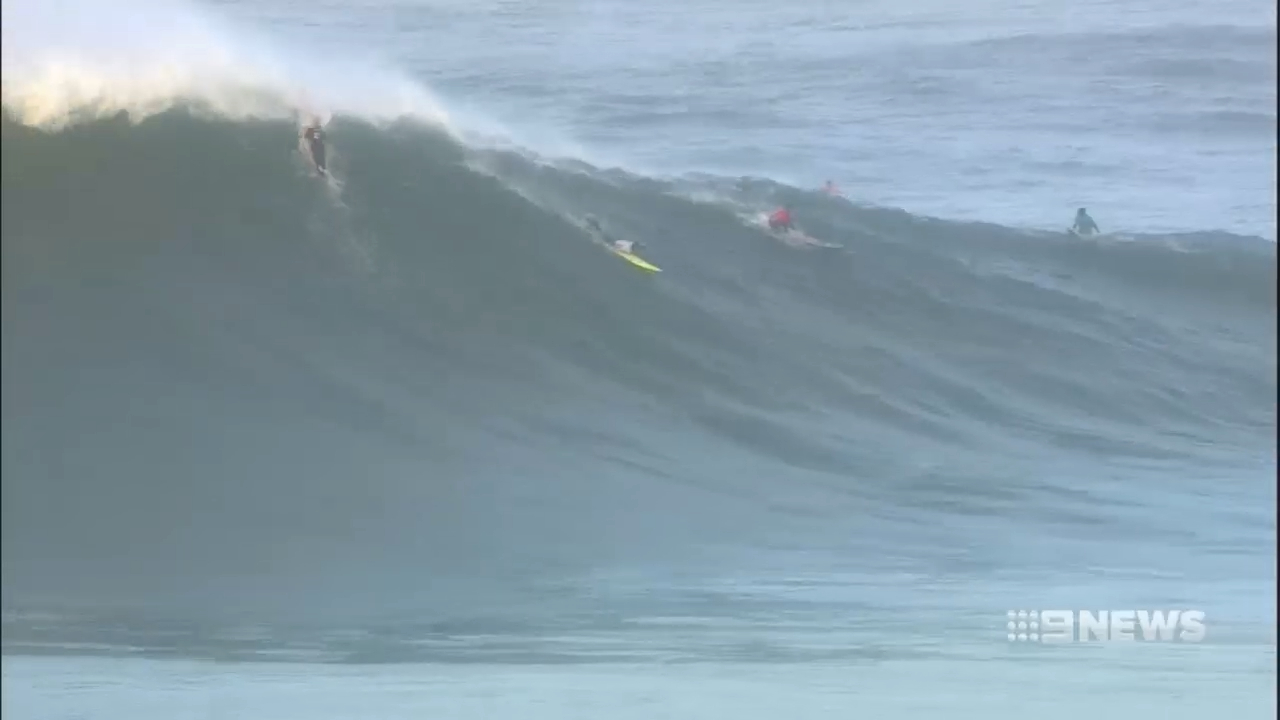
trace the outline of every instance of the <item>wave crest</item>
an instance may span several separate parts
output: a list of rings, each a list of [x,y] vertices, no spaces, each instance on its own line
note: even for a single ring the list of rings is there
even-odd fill
[[[283,119],[302,114],[344,114],[376,121],[410,117],[448,127],[450,118],[431,93],[406,75],[376,62],[321,54],[267,39],[233,25],[202,8],[171,0],[129,0],[107,3],[90,0],[39,1],[14,0],[3,5],[3,105],[8,115],[23,124],[54,128],[124,112],[138,120],[186,103],[232,119],[264,118]]]

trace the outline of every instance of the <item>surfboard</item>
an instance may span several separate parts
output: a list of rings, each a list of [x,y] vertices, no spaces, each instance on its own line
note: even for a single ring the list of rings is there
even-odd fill
[[[661,269],[636,255],[621,250],[614,246],[610,240],[606,237],[602,237],[600,232],[588,226],[584,223],[577,223],[590,237],[592,241],[604,247],[613,253],[623,258],[634,265],[644,270],[651,272],[661,272]]]
[[[661,269],[653,265],[641,258],[633,254],[622,251],[614,248],[610,248],[612,252],[618,255],[634,265],[650,272],[661,272]]]
[[[843,245],[820,241],[798,230],[793,230],[784,232],[774,231],[770,230],[770,234],[784,243],[796,247],[808,247],[834,249],[843,248]]]
[[[739,216],[749,224],[765,232],[775,239],[791,247],[798,248],[811,248],[842,249],[845,245],[824,242],[810,236],[798,229],[784,230],[775,230],[769,226],[767,213],[757,213],[749,216]]]

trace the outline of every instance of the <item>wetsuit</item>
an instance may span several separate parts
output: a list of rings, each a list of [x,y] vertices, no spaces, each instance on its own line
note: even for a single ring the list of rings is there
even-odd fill
[[[1079,209],[1072,229],[1079,235],[1091,235],[1099,232],[1099,228],[1093,220],[1084,209]]]
[[[324,136],[323,130],[319,127],[312,126],[306,129],[304,133],[304,138],[307,142],[313,161],[320,172],[326,172],[326,166]]]

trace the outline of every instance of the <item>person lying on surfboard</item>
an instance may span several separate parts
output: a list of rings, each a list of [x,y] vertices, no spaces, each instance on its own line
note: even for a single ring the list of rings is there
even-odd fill
[[[768,216],[768,226],[770,230],[775,231],[781,230],[788,231],[794,230],[795,226],[792,222],[791,215],[787,206],[783,205]]]
[[[1091,235],[1099,232],[1099,228],[1091,217],[1087,213],[1084,207],[1078,209],[1074,224],[1071,229],[1074,232],[1079,235]]]
[[[613,249],[620,252],[631,254],[635,253],[636,248],[641,247],[641,243],[634,241],[613,239],[602,227],[598,219],[593,216],[586,216],[585,223],[590,230],[594,233],[607,245]]]
[[[325,156],[324,132],[319,120],[313,120],[311,124],[303,130],[303,138],[307,143],[312,159],[315,164],[318,171],[323,174],[327,172]]]

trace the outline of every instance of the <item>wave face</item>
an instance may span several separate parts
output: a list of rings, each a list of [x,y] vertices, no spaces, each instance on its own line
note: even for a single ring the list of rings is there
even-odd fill
[[[331,629],[396,618],[445,623],[486,618],[489,633],[585,607],[617,617],[708,613],[783,597],[778,578],[818,573],[849,578],[866,608],[926,603],[922,578],[962,578],[966,587],[1047,577],[1046,557],[1072,557],[1052,570],[1055,587],[1111,561],[1121,541],[1132,564],[1197,568],[1197,585],[1160,590],[1230,603],[1222,585],[1271,572],[1260,539],[1274,535],[1276,336],[1275,244],[1213,232],[1084,240],[868,207],[760,180],[712,178],[671,182],[462,145],[438,127],[411,121],[379,125],[339,114],[330,125],[332,183],[313,178],[299,154],[291,120],[214,118],[177,106],[131,121],[124,113],[48,131],[8,116],[3,123],[3,564],[6,646],[122,638],[106,627],[313,621]],[[786,201],[808,232],[843,249],[787,248],[741,218]],[[590,212],[664,270],[646,275],[592,244],[575,222]],[[28,619],[42,612],[97,618],[72,631]],[[715,590],[724,577],[748,578],[754,593]],[[979,603],[978,591],[955,591],[949,602]],[[196,642],[167,630],[155,644]]]

